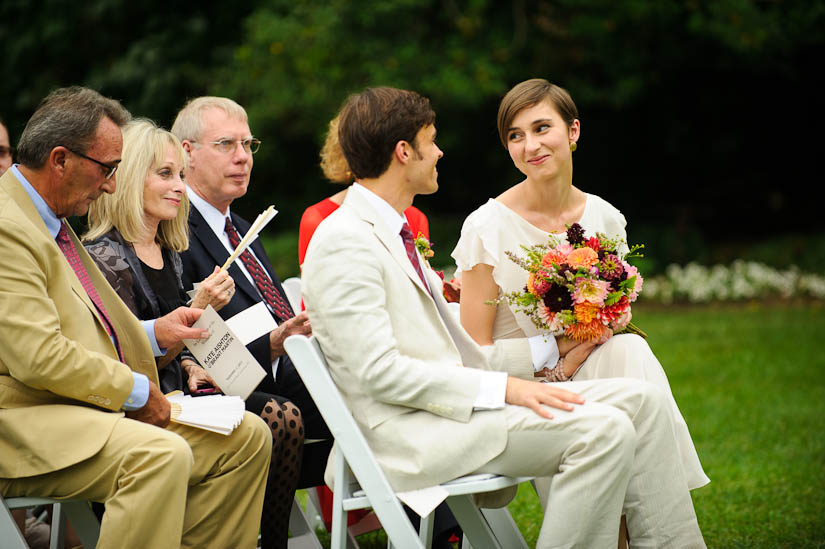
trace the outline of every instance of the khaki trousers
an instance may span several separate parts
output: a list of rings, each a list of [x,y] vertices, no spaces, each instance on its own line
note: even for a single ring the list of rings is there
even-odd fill
[[[164,548],[193,547],[256,548],[266,479],[270,460],[272,440],[268,427],[259,417],[247,412],[242,423],[229,437],[172,423],[166,430],[125,418],[118,421],[108,441],[97,455],[67,468],[38,476],[0,480],[0,492],[10,497],[29,496],[87,499],[104,502],[106,506],[98,548]]]
[[[508,405],[503,411],[506,416],[509,430],[506,450],[478,471],[515,476],[551,477],[551,487],[537,547],[616,548],[621,513],[626,513],[631,547],[682,548],[704,547],[675,440],[671,407],[664,392],[650,383],[639,380],[609,379],[563,383],[564,388],[582,394],[587,401],[570,412],[548,408],[555,418],[547,421],[528,408]]]

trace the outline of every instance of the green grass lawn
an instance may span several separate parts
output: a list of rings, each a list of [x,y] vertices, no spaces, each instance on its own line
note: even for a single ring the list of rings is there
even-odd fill
[[[684,416],[711,484],[692,493],[699,521],[708,547],[825,547],[825,359],[820,348],[825,342],[825,306],[750,305],[735,306],[671,307],[634,307],[634,322],[648,332],[650,344],[666,370],[675,397]],[[530,546],[535,546],[542,514],[533,489],[523,484],[509,508]],[[359,541],[364,548],[386,547],[383,535],[374,535]]]

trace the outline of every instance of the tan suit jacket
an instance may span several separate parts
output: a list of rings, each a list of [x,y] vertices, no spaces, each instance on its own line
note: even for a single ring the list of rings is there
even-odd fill
[[[157,372],[150,344],[141,325],[110,287],[72,231],[71,237],[116,330],[127,365],[119,362],[115,348],[93,304],[42,220],[30,198],[10,169],[0,179],[0,367],[0,458],[0,478],[16,478],[48,473],[77,463],[97,453],[107,440],[116,422],[123,414],[119,411],[133,388],[132,370],[145,375],[157,384]]]
[[[309,245],[302,276],[305,302],[314,333],[330,365],[331,374],[394,489],[407,490],[437,484],[474,471],[502,452],[507,442],[507,427],[503,411],[473,411],[473,406],[480,388],[480,370],[523,369],[532,362],[529,347],[524,338],[489,347],[479,347],[467,334],[450,312],[439,290],[442,280],[429,268],[424,269],[431,288],[437,289],[432,298],[410,263],[401,240],[388,229],[368,202],[356,192],[349,192],[342,206],[321,223]]]

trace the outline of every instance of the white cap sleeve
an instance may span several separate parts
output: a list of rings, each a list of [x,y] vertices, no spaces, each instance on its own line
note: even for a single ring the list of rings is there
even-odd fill
[[[489,202],[469,215],[463,225],[460,238],[451,255],[455,261],[459,271],[467,271],[479,264],[486,264],[495,268],[503,254],[500,248],[499,235],[495,229],[493,205]]]

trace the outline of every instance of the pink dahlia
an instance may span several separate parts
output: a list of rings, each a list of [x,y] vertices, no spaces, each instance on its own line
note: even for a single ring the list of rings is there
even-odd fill
[[[575,281],[575,289],[571,296],[576,304],[586,302],[601,306],[608,294],[610,289],[610,282],[582,277],[578,277]]]
[[[624,265],[624,269],[627,274],[627,279],[631,278],[635,276],[635,281],[634,286],[631,292],[628,296],[630,302],[635,301],[642,289],[643,283],[643,279],[638,270],[635,266],[630,265],[625,262]]]

